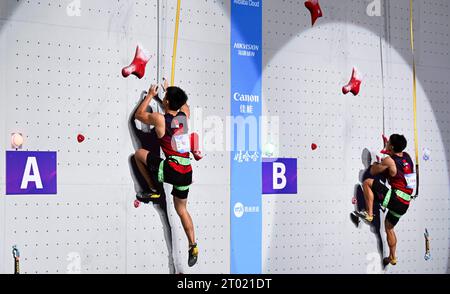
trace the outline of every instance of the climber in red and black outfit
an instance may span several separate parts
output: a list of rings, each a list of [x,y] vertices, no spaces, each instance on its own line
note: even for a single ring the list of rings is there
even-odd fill
[[[375,163],[370,170],[372,176],[382,175],[386,177],[391,188],[389,188],[379,181],[369,178],[364,181],[363,188],[365,200],[366,210],[359,213],[362,218],[369,223],[373,221],[373,209],[374,195],[378,196],[382,206],[388,209],[385,222],[385,226],[390,253],[388,257],[384,258],[383,262],[385,266],[389,264],[397,265],[396,250],[397,240],[394,229],[400,219],[408,210],[415,185],[416,176],[414,172],[414,164],[409,154],[404,151],[407,145],[407,141],[405,137],[401,135],[395,134],[390,137],[386,147],[388,156],[380,163]]]
[[[187,200],[189,192],[189,187],[192,182],[192,169],[190,158],[191,146],[198,146],[198,137],[194,135],[189,135],[187,121],[190,115],[189,107],[187,103],[188,98],[185,92],[181,89],[177,87],[168,87],[164,98],[162,102],[165,114],[147,112],[147,108],[152,99],[158,94],[158,86],[152,85],[146,97],[139,107],[135,115],[135,118],[145,124],[154,126],[156,134],[166,159],[154,156],[144,149],[140,149],[136,152],[135,156],[138,167],[141,173],[150,187],[150,191],[147,191],[137,196],[139,200],[160,198],[160,192],[156,188],[158,183],[167,183],[173,186],[172,194],[174,197],[174,203],[175,209],[180,218],[189,243],[189,255],[188,262],[189,266],[193,266],[197,262],[198,254],[198,247],[195,241],[194,227],[191,216],[187,210]]]

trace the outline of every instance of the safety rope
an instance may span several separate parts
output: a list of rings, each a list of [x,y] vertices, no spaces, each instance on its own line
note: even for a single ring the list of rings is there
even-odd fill
[[[410,32],[411,38],[410,36],[412,54],[413,60],[413,101],[414,123],[414,135],[415,149],[416,171],[416,177],[417,181],[416,186],[416,190],[414,198],[418,197],[419,193],[419,153],[418,139],[417,116],[417,94],[416,71],[415,51],[414,42],[414,31],[413,0],[410,0]]]
[[[382,92],[382,110],[383,130],[383,136],[386,136],[386,129],[385,110],[385,85],[384,64],[383,45],[383,39],[382,41],[383,35],[381,30],[380,32],[380,50],[381,68],[381,72]]]
[[[159,82],[161,77],[160,76],[160,58],[161,54],[160,43],[160,5],[160,0],[157,0],[157,55],[158,53],[157,60],[157,81]]]
[[[179,30],[180,14],[181,4],[181,0],[177,0],[176,22],[175,24],[174,41],[173,47],[172,64],[171,81],[170,85],[173,86],[174,86],[175,79],[175,75],[176,59],[177,54],[178,34]]]

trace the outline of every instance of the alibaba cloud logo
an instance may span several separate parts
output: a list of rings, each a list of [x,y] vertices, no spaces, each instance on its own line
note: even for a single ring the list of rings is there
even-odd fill
[[[240,218],[244,215],[244,205],[242,203],[238,202],[234,205],[234,213],[235,217]]]

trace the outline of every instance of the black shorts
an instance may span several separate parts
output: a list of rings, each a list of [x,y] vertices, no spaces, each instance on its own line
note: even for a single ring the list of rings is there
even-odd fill
[[[375,194],[379,194],[379,199],[382,205],[386,200],[387,202],[385,207],[389,210],[386,218],[394,227],[399,221],[401,216],[403,216],[407,211],[410,205],[403,202],[397,194],[396,190],[391,190],[378,180],[374,180],[372,187],[372,190]],[[385,198],[390,196],[389,200]]]
[[[168,163],[168,161],[152,155],[149,153],[146,160],[147,168],[154,183],[160,183],[159,171],[161,163],[163,164],[163,182],[173,185],[172,195],[180,199],[187,199],[189,192],[188,186],[192,184],[192,172],[185,174],[180,173],[174,170]]]

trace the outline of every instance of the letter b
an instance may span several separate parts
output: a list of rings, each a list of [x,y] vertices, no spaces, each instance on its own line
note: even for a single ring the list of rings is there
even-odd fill
[[[273,189],[278,190],[284,189],[285,188],[287,184],[287,180],[285,175],[286,173],[286,166],[282,163],[278,162],[274,162],[273,167]],[[279,183],[279,180],[281,180],[281,183]]]

